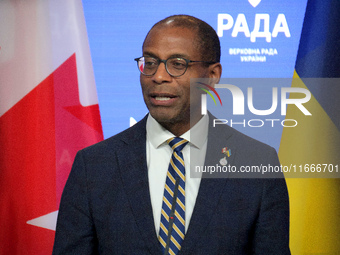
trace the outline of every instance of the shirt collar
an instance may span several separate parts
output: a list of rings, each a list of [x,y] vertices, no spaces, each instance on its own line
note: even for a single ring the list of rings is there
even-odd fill
[[[180,137],[185,139],[191,143],[191,144],[200,149],[202,148],[207,139],[208,134],[209,116],[205,114],[191,129],[182,135]],[[148,117],[146,127],[147,134],[147,138],[156,149],[166,142],[167,139],[174,137],[174,135],[162,126],[149,114]]]

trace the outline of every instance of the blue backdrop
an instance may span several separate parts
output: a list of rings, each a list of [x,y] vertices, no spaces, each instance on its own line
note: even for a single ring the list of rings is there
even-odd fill
[[[153,24],[166,17],[175,14],[187,14],[195,16],[209,23],[220,35],[222,54],[221,62],[223,67],[222,77],[229,78],[256,77],[267,78],[265,77],[291,78],[293,74],[297,52],[306,5],[306,0],[295,1],[291,0],[284,1],[278,0],[239,0],[207,1],[203,0],[175,1],[117,1],[101,0],[97,1],[83,0],[83,4],[89,39],[93,63],[104,134],[105,139],[129,127],[131,117],[139,121],[147,112],[142,97],[139,81],[139,73],[133,59],[142,55],[142,43],[147,33]],[[282,127],[257,130],[238,127],[241,131],[267,143],[278,149],[281,137]],[[268,90],[264,89],[264,93],[268,94]]]

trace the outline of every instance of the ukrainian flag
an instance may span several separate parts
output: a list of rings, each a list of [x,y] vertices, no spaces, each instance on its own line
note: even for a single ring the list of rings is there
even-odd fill
[[[340,254],[340,179],[335,177],[340,176],[340,99],[340,4],[340,0],[309,0],[307,6],[299,47],[292,86],[307,88],[312,94],[311,100],[304,105],[313,116],[305,116],[295,105],[288,105],[286,119],[294,119],[298,121],[298,125],[294,128],[284,127],[279,150],[279,155],[282,165],[294,166],[299,170],[310,170],[312,164],[325,164],[321,168],[333,169],[333,173],[329,175],[315,173],[311,179],[310,175],[298,176],[302,178],[287,178],[287,182],[290,198],[291,217],[290,244],[292,254],[302,255],[307,254]],[[335,174],[337,164],[339,173]],[[295,177],[289,173],[288,177]]]

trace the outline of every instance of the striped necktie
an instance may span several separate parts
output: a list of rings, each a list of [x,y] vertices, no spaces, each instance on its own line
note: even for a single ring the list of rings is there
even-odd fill
[[[173,151],[170,161],[165,186],[162,206],[160,227],[159,238],[158,238],[162,246],[163,254],[177,254],[181,248],[181,244],[184,238],[185,232],[185,171],[183,155],[181,151],[189,141],[176,137],[167,140],[167,142]]]

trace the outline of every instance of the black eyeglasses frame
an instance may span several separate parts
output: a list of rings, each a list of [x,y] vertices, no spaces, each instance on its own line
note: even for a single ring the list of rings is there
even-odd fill
[[[171,57],[165,60],[154,57],[148,56],[142,56],[138,58],[133,59],[137,62],[137,67],[141,74],[145,75],[146,76],[153,76],[157,71],[160,64],[160,63],[164,63],[165,67],[166,70],[169,75],[173,77],[179,77],[185,74],[189,65],[189,63],[205,63],[209,65],[217,63],[216,61],[197,61],[191,60],[181,57]],[[167,61],[171,59],[175,59],[175,58],[179,59],[183,59],[186,63],[186,67],[183,73],[183,74],[178,75],[174,75],[170,73],[167,67]],[[146,57],[151,58],[156,60],[157,62],[157,68],[156,68],[154,73],[152,74],[146,74],[141,71],[138,64],[141,58],[145,58]]]

